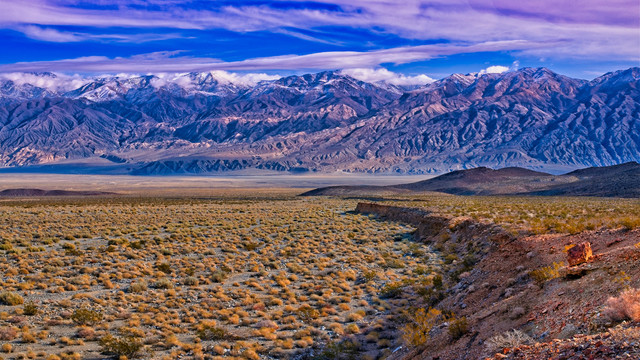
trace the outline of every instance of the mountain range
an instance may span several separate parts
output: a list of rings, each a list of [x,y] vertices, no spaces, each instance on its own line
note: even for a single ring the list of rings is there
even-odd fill
[[[0,166],[52,170],[58,167],[143,175],[219,172],[246,169],[296,171],[428,174],[479,167],[522,167],[555,173],[593,166],[605,166],[640,160],[640,67],[608,73],[591,81],[570,78],[543,68],[524,68],[499,74],[455,74],[424,86],[401,87],[381,82],[370,83],[333,71],[252,82],[225,78],[214,72],[134,76],[109,76],[77,79],[46,73],[0,76]]]

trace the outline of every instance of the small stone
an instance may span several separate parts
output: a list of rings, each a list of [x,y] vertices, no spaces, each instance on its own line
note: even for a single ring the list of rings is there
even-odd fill
[[[511,297],[514,293],[515,292],[514,289],[509,287],[510,288],[505,289],[504,293],[504,297],[507,298]]]
[[[524,308],[520,307],[515,307],[511,312],[509,316],[510,318],[510,319],[514,320],[524,316],[525,312]]]

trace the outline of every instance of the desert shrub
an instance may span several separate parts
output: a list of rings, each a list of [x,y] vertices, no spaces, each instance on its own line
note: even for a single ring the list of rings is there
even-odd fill
[[[416,311],[409,313],[409,318],[407,323],[402,328],[402,338],[406,344],[413,346],[419,346],[424,344],[429,338],[431,329],[437,324],[441,316],[441,311],[433,308],[426,309],[421,308]]]
[[[202,340],[223,340],[229,338],[229,334],[225,329],[213,326],[207,324],[203,324],[196,332],[197,336]]]
[[[33,302],[29,302],[24,305],[23,312],[24,315],[31,316],[36,315],[38,312],[38,308]]]
[[[256,249],[260,246],[260,243],[256,242],[247,242],[243,244],[244,249],[248,251],[252,251]]]
[[[111,335],[106,335],[100,339],[99,344],[101,347],[103,353],[120,357],[124,356],[130,358],[138,356],[143,348],[143,343],[138,339],[131,336],[119,337],[115,337]]]
[[[367,283],[367,282],[375,280],[377,277],[377,273],[373,270],[369,271],[367,271],[363,273],[362,278],[363,282]]]
[[[312,359],[319,360],[354,360],[359,359],[359,345],[357,342],[350,340],[346,340],[338,342],[332,342],[328,343],[321,353]]]
[[[603,314],[608,320],[616,322],[626,320],[631,320],[640,322],[640,289],[635,289],[631,288],[621,292],[618,297],[610,297],[607,301]]]
[[[19,305],[24,303],[24,299],[18,294],[14,292],[8,291],[4,291],[0,293],[0,304],[12,306]]]
[[[542,285],[546,282],[553,279],[560,277],[560,273],[559,271],[564,265],[560,262],[555,262],[550,266],[544,267],[530,271],[529,275],[537,284]]]
[[[402,260],[398,259],[389,259],[385,261],[384,267],[394,269],[400,269],[405,267],[405,263]]]
[[[157,265],[158,270],[166,274],[170,274],[172,273],[172,269],[169,263],[164,262],[166,263],[161,263]]]
[[[432,282],[435,289],[442,289],[443,287],[443,279],[442,275],[438,274],[433,277]]]
[[[79,325],[93,325],[99,322],[103,317],[102,313],[89,309],[85,308],[81,308],[74,311],[71,317],[73,322]]]
[[[402,294],[404,285],[402,282],[393,282],[391,283],[385,284],[385,285],[380,291],[380,297],[383,298],[394,298],[398,297]]]
[[[211,278],[214,283],[223,283],[226,278],[227,278],[229,273],[227,271],[221,270],[219,269],[212,272]]]
[[[446,264],[450,264],[459,259],[457,255],[455,254],[447,254],[444,258],[444,263]]]
[[[161,278],[159,279],[153,283],[153,287],[157,289],[169,289],[173,288],[173,284],[170,279],[166,278]]]
[[[299,319],[305,322],[312,321],[310,320],[316,319],[320,316],[320,312],[316,309],[313,308],[309,306],[301,306],[297,311],[297,312]]]
[[[0,330],[0,340],[6,341],[10,341],[15,339],[18,335],[18,333],[16,329],[12,327],[1,327]]]
[[[196,277],[190,276],[184,279],[183,284],[189,286],[197,286],[199,283],[198,279]]]
[[[141,280],[130,284],[129,289],[128,287],[128,292],[133,293],[138,293],[146,291],[148,288],[148,286],[146,282]]]
[[[448,320],[450,324],[448,328],[448,332],[452,339],[457,340],[469,331],[468,328],[468,322],[465,316],[460,318],[452,318]]]
[[[485,347],[489,353],[493,354],[500,351],[505,348],[512,348],[517,347],[521,345],[531,345],[534,341],[530,336],[518,330],[515,329],[492,337],[485,341]]]

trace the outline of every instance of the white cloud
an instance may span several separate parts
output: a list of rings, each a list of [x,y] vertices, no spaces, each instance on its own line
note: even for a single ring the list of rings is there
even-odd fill
[[[428,84],[436,81],[425,74],[421,74],[413,76],[409,76],[393,72],[383,68],[352,68],[342,70],[341,72],[354,78],[367,82],[375,83],[376,82],[384,82],[389,84],[401,86],[422,85]]]
[[[270,80],[276,80],[282,77],[278,75],[271,75],[263,73],[236,73],[219,70],[208,71],[210,72],[199,73],[194,76],[202,78],[210,74],[219,84],[231,84],[245,86],[253,86],[261,81]],[[188,73],[158,73],[149,75],[156,75],[151,81],[151,85],[158,88],[171,84],[174,84],[184,89],[189,89],[193,88],[198,80]]]
[[[219,70],[214,70],[210,71],[211,75],[222,84],[234,84],[251,86],[256,84],[261,81],[268,80],[276,80],[282,77],[278,75],[270,75],[263,73],[249,73],[243,74],[235,73]]]
[[[91,81],[91,79],[83,77],[79,75],[51,74],[15,73],[0,73],[0,79],[9,80],[19,86],[27,84],[37,87],[46,89],[53,92],[62,92],[76,89]]]
[[[502,73],[510,70],[510,68],[505,66],[497,65],[493,65],[495,66],[490,66],[484,69],[479,72],[480,75],[485,74]]]
[[[57,30],[50,28],[43,28],[36,26],[31,25],[18,28],[28,37],[34,39],[52,42],[76,42],[85,40],[85,38],[75,33],[67,32],[61,32]]]

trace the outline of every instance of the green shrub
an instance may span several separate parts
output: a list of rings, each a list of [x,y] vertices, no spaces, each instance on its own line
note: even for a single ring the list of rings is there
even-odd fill
[[[448,332],[452,339],[456,340],[458,339],[468,332],[468,322],[466,317],[456,318],[455,317],[448,320],[450,324],[448,328]]]
[[[100,339],[99,343],[103,353],[120,357],[124,356],[128,358],[138,357],[143,347],[142,342],[134,337],[130,336],[121,337],[117,338],[111,335],[106,335]]]
[[[153,284],[154,288],[159,289],[169,289],[173,288],[173,284],[170,279],[166,278],[163,278],[159,279]]]
[[[102,320],[103,316],[100,312],[85,308],[81,308],[74,311],[71,317],[73,322],[79,325],[93,325]]]
[[[197,278],[193,276],[189,276],[184,279],[183,284],[189,286],[196,286],[200,283],[199,282]]]
[[[224,281],[228,276],[228,272],[221,270],[214,270],[211,276],[212,281],[216,283],[223,283]]]
[[[365,283],[375,280],[377,277],[377,273],[373,270],[369,271],[367,271],[363,273],[362,278]]]
[[[391,283],[385,284],[385,285],[380,291],[380,297],[383,298],[394,298],[398,297],[402,294],[404,285],[402,282],[393,282]]]
[[[312,359],[319,360],[355,360],[360,358],[359,344],[355,341],[349,340],[345,340],[340,342],[332,342],[328,343],[323,351]]]
[[[546,282],[553,279],[560,277],[560,273],[559,270],[563,267],[563,263],[559,262],[554,262],[551,266],[543,267],[529,272],[530,277],[538,284],[542,286]]]
[[[128,292],[133,293],[140,293],[145,291],[148,289],[148,285],[145,281],[141,280],[130,284],[129,289],[128,287]]]
[[[442,275],[438,274],[434,276],[432,280],[434,288],[437,289],[442,289],[443,287],[443,279]]]
[[[297,310],[298,316],[302,321],[307,322],[316,319],[320,316],[320,312],[316,309],[311,308],[313,307],[307,306],[302,306]]]
[[[163,273],[170,274],[172,273],[172,270],[170,264],[166,263],[161,263],[157,265],[158,270],[162,271]]]
[[[25,315],[30,316],[36,315],[39,311],[36,305],[32,302],[29,302],[24,305],[23,312]]]
[[[421,308],[416,311],[409,313],[409,320],[402,328],[402,337],[406,344],[413,346],[422,346],[429,338],[431,329],[437,324],[441,317],[441,311],[433,308],[426,309]]]
[[[12,306],[24,304],[24,299],[18,294],[14,292],[6,291],[4,291],[0,293],[0,304]]]
[[[388,268],[397,269],[403,268],[405,267],[405,263],[402,260],[398,259],[389,259],[385,261],[384,267]]]
[[[254,242],[247,242],[243,244],[243,247],[248,251],[252,251],[256,249],[260,246],[260,243]]]
[[[229,334],[225,329],[216,327],[209,325],[202,325],[200,329],[197,330],[197,336],[202,340],[223,340],[229,338]]]

